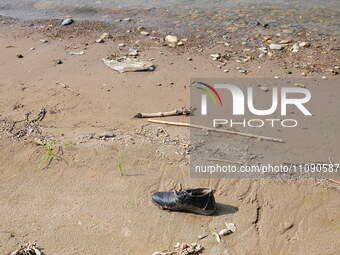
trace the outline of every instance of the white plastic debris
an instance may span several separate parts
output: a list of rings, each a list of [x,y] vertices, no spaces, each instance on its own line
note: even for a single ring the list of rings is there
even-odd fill
[[[85,53],[85,51],[81,51],[79,52],[69,52],[66,54],[71,55],[84,55]]]
[[[139,59],[133,58],[132,58],[125,57],[113,60],[103,59],[103,63],[112,69],[117,71],[121,73],[127,72],[142,71],[153,71],[155,70],[155,66],[151,62],[143,61]]]

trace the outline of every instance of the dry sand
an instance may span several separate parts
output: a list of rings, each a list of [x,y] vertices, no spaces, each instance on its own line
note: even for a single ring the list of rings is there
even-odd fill
[[[131,36],[122,32],[104,43],[93,42],[108,28],[92,25],[88,28],[70,28],[48,27],[46,22],[43,27],[24,27],[17,24],[0,24],[1,71],[0,76],[0,119],[22,120],[27,112],[31,112],[30,118],[36,117],[41,108],[45,107],[48,113],[40,124],[43,135],[63,148],[62,161],[52,161],[48,169],[38,170],[38,162],[45,150],[34,143],[35,135],[18,139],[11,139],[6,132],[0,133],[0,252],[5,255],[27,241],[35,241],[45,254],[148,254],[165,249],[172,250],[177,242],[196,242],[198,235],[209,235],[205,239],[197,241],[205,247],[203,254],[310,254],[339,254],[339,185],[326,180],[252,179],[188,179],[188,158],[185,147],[189,142],[187,129],[154,125],[145,126],[147,120],[131,118],[138,112],[164,111],[189,106],[188,80],[193,77],[245,77],[236,68],[238,63],[228,65],[229,73],[223,73],[209,55],[223,46],[202,45],[203,51],[199,52],[193,45],[171,49],[136,32]],[[215,188],[219,211],[215,216],[207,216],[161,211],[150,202],[150,194],[155,191],[178,188],[183,187],[210,186]],[[140,40],[141,59],[154,59],[157,69],[152,72],[120,74],[104,66],[100,59],[111,54],[125,54],[136,39]],[[282,67],[284,53],[279,52],[271,61],[254,60],[247,63],[248,77],[290,77]],[[211,234],[222,229],[225,222],[233,222],[238,228],[234,234],[222,238],[223,242],[217,243]],[[331,67],[337,60],[337,55],[316,53],[315,59]],[[114,133],[116,138],[104,140],[88,139],[92,133],[100,134],[106,132]],[[85,50],[85,55],[70,56],[65,52]],[[188,122],[187,117],[170,117],[166,120]],[[300,77],[301,70],[291,67],[291,76]],[[299,54],[299,61],[308,61],[310,53]],[[248,144],[249,139],[235,137],[243,147]],[[126,47],[118,50],[118,43],[126,43]],[[325,74],[311,73],[311,77],[320,77]],[[122,165],[123,177],[119,170],[118,163]],[[264,147],[271,146],[267,142],[261,141]],[[286,62],[294,58],[287,54]],[[68,85],[70,90],[56,83]],[[19,52],[24,58],[15,57]],[[46,44],[39,39],[48,39]],[[64,64],[55,64],[60,59]],[[333,125],[328,131],[335,130]]]

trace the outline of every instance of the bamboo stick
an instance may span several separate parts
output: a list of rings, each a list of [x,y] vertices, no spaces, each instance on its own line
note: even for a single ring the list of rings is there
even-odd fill
[[[214,128],[197,125],[192,124],[188,123],[173,122],[167,121],[158,120],[148,119],[148,122],[160,124],[163,124],[177,126],[188,127],[200,129],[203,129],[216,132],[232,134],[248,137],[253,138],[271,141],[276,142],[284,143],[284,141],[282,139],[264,136],[255,135],[255,134],[241,132],[229,130],[221,129]]]

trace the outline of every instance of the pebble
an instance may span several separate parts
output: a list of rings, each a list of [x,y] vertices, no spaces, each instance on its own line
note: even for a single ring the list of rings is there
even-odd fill
[[[110,39],[114,37],[110,34],[105,32],[106,33],[104,33],[99,37],[102,39]]]
[[[119,45],[118,43],[118,47],[125,47],[125,44],[124,43],[120,43]]]
[[[181,41],[177,43],[177,46],[183,46],[184,44],[185,43]]]
[[[149,32],[145,31],[141,31],[141,34],[145,36],[149,36],[151,34]]]
[[[167,35],[165,38],[165,41],[169,43],[177,43],[178,42],[178,38],[175,36],[171,35]]]
[[[47,43],[49,41],[45,39],[40,39],[39,41],[43,43]]]
[[[283,44],[287,44],[292,42],[292,40],[290,39],[286,39],[288,40],[282,40],[278,43]]]
[[[132,19],[130,18],[125,18],[124,21],[132,21]]]
[[[210,55],[210,56],[213,57],[213,60],[217,60],[221,58],[221,54],[219,53],[215,53]]]
[[[309,47],[312,45],[308,42],[302,42],[298,44],[300,45],[298,46],[303,47]]]
[[[268,92],[269,90],[269,88],[264,86],[261,86],[259,87],[261,91]]]
[[[56,64],[62,64],[64,63],[60,60],[57,60]]]
[[[21,54],[16,54],[17,58],[22,58],[25,57]]]
[[[69,25],[75,22],[74,21],[72,18],[68,18],[68,19],[63,20],[61,24],[61,25],[66,26],[64,25]]]
[[[145,29],[145,27],[141,26],[137,27],[137,30],[140,31],[144,31]]]
[[[270,43],[270,47],[269,45],[270,49],[275,50],[282,50],[283,49],[282,45],[278,44],[276,44],[272,43],[271,45]]]
[[[188,61],[192,61],[193,59],[190,57],[187,58]]]

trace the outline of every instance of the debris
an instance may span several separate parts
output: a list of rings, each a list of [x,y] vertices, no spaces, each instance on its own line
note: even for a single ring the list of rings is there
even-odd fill
[[[219,242],[217,243],[221,242],[221,238],[219,234],[215,233],[213,233],[213,237],[215,237],[217,242]]]
[[[308,42],[302,42],[298,44],[300,45],[298,46],[303,47],[309,47],[312,45]]]
[[[265,86],[261,86],[259,87],[261,91],[268,92],[269,90],[269,88]]]
[[[187,109],[183,108],[182,109],[178,109],[171,111],[167,112],[149,113],[139,113],[134,116],[134,118],[145,118],[158,117],[173,116],[182,115],[186,115],[186,116],[190,115],[191,111]]]
[[[194,254],[200,253],[204,248],[203,246],[197,243],[187,244],[189,243],[179,243],[179,242],[175,245],[175,249],[179,249],[179,251],[180,253],[185,255]]]
[[[226,159],[222,159],[208,158],[208,160],[213,161],[224,162],[232,164],[243,165],[244,165],[244,163],[236,161],[234,161]]]
[[[294,53],[299,51],[299,46],[296,44],[294,44],[292,48],[292,52],[294,52]]]
[[[117,71],[121,73],[127,72],[140,71],[153,71],[155,70],[155,66],[150,62],[146,62],[135,58],[131,58],[123,57],[124,58],[119,58],[114,60],[102,59],[103,63],[112,69]]]
[[[219,233],[220,236],[224,236],[234,233],[236,231],[236,227],[235,224],[231,223],[225,223],[226,227],[226,229],[221,230]]]
[[[199,241],[200,240],[201,240],[207,237],[209,235],[200,235],[197,237]]]
[[[270,46],[269,44],[270,49],[275,50],[282,50],[283,49],[282,45],[278,44],[271,43]]]
[[[264,136],[260,136],[253,134],[240,132],[236,131],[221,129],[214,128],[197,125],[187,123],[173,122],[164,121],[160,120],[148,119],[148,122],[152,123],[161,124],[172,125],[176,126],[189,127],[211,131],[219,132],[224,133],[233,134],[247,137],[254,138],[261,140],[266,140],[276,142],[284,143],[283,139],[268,137]]]
[[[76,93],[76,96],[80,95],[78,94],[80,93],[77,93],[67,85],[63,84],[64,83],[57,82],[56,84],[60,85],[64,88],[71,91],[71,92]]]
[[[63,20],[61,24],[61,25],[66,26],[64,25],[69,25],[75,22],[74,21],[72,18],[68,18],[68,19]]]
[[[167,35],[165,38],[165,41],[172,44],[176,44],[178,42],[178,38],[175,36],[171,35]]]
[[[139,55],[138,50],[133,48],[130,48],[129,51],[128,56],[134,56],[134,57]]]
[[[11,255],[40,255],[42,254],[38,248],[36,248],[36,243],[31,243],[29,242],[21,246],[21,248],[14,251],[8,254]]]
[[[92,134],[90,135],[90,139],[101,139],[112,138],[116,137],[116,135],[112,133],[104,133],[102,134]]]
[[[298,87],[305,88],[305,85],[297,83],[295,83],[294,86]]]
[[[84,55],[85,53],[85,51],[81,51],[79,52],[69,52],[66,54],[71,55]]]

